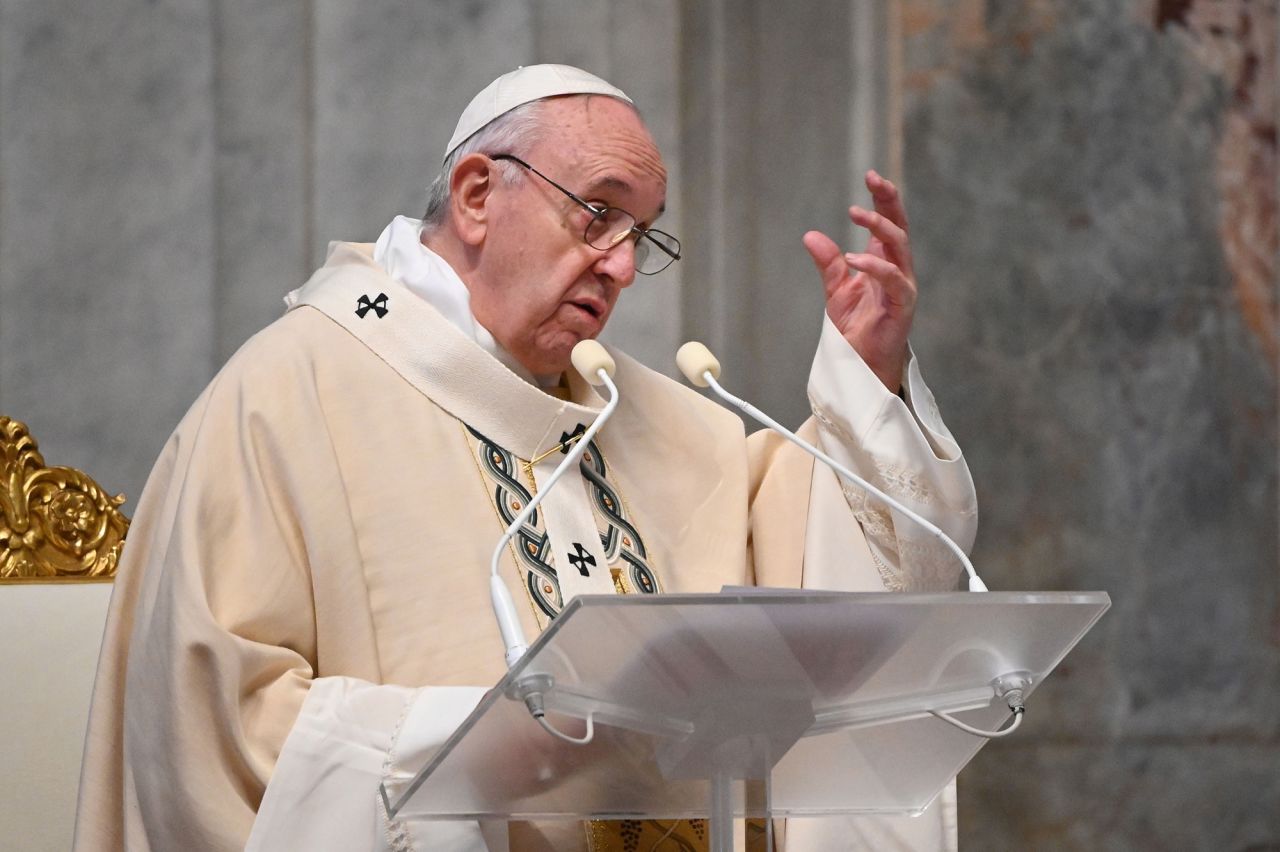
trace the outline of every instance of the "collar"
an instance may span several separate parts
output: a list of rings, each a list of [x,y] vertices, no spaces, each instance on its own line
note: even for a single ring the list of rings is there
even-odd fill
[[[570,400],[556,399],[518,376],[445,317],[436,307],[410,290],[375,261],[371,244],[333,243],[326,262],[305,285],[286,296],[288,311],[310,306],[322,312],[362,342],[408,382],[446,411],[521,458],[533,458],[579,426],[591,423],[605,404],[592,387],[571,371],[567,374]]]
[[[385,269],[388,275],[404,284],[411,293],[425,300],[460,331],[526,381],[545,389],[559,385],[561,378],[559,374],[548,376],[535,376],[496,341],[491,332],[476,320],[470,308],[470,290],[447,261],[421,242],[423,221],[398,215],[385,228],[374,246],[373,260]]]

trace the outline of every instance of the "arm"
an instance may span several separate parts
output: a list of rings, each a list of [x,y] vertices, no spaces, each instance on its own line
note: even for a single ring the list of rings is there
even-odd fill
[[[870,233],[866,252],[843,254],[831,238],[814,231],[803,238],[822,280],[827,299],[823,329],[808,388],[813,418],[801,428],[801,435],[887,493],[939,526],[967,550],[976,532],[976,502],[972,482],[958,446],[943,423],[907,343],[918,291],[912,264],[905,211],[895,187],[872,171],[866,179],[877,209],[851,208],[850,219]],[[753,544],[758,580],[768,583],[795,576],[800,566],[788,565],[789,554],[803,551],[802,584],[812,588],[913,590],[954,588],[960,565],[954,555],[914,523],[768,433],[753,435]]]
[[[349,677],[316,678],[281,752],[249,836],[245,852],[266,852],[284,848],[361,850],[450,848],[466,852],[484,852],[488,847],[479,827],[474,822],[450,821],[387,824],[377,787],[391,775],[412,777],[471,712],[487,690],[483,687],[436,687],[412,688],[373,684]]]
[[[967,551],[974,541],[977,519],[976,498],[971,478],[960,449],[942,421],[914,357],[908,359],[902,398],[889,392],[827,321],[819,345],[808,387],[818,447],[875,486],[936,525]],[[850,588],[838,574],[850,551],[865,553],[876,571],[863,575],[879,582],[855,584],[854,588],[882,587],[893,592],[954,589],[962,567],[954,553],[915,522],[819,464],[814,468],[805,547],[804,585],[828,588]],[[853,536],[848,524],[850,511],[862,536]]]
[[[821,448],[871,483],[937,525],[967,551],[976,536],[976,495],[959,447],[944,424],[907,343],[919,291],[912,258],[905,207],[896,186],[873,171],[865,177],[875,210],[852,206],[849,218],[870,235],[864,252],[841,253],[833,240],[816,231],[803,238],[822,280],[828,303],[822,336],[810,378],[809,395]],[[912,521],[851,484],[836,481],[867,540],[871,557],[887,590],[953,588],[960,565],[954,555]],[[810,533],[831,525],[830,484],[836,477],[824,470],[815,472]],[[807,535],[806,565],[830,560],[809,552],[831,536]]]
[[[165,448],[144,490],[114,589],[90,717],[76,830],[76,849],[241,849],[277,754],[307,694],[316,654],[309,582],[295,538],[272,510],[276,501],[245,457],[261,449],[219,411],[236,411],[212,386],[193,406]]]
[[[801,429],[802,436],[815,441],[823,451],[939,527],[967,551],[976,535],[977,509],[973,483],[960,449],[943,422],[907,343],[918,291],[907,236],[907,218],[897,189],[872,171],[866,181],[875,202],[875,212],[853,206],[850,219],[871,233],[866,252],[842,254],[834,242],[819,232],[806,233],[804,241],[822,278],[828,306],[808,386],[812,417]],[[811,466],[804,536],[802,586],[836,590],[938,591],[954,588],[961,568],[954,555],[917,525],[816,461]],[[786,849],[817,849],[849,844],[871,848],[955,849],[956,843],[954,781],[921,818],[849,817],[793,821],[787,825]]]
[[[77,828],[77,850],[134,849],[228,850],[245,848],[378,848],[378,787],[395,749],[409,767],[443,739],[435,727],[457,725],[479,697],[467,689],[413,688],[383,684],[362,586],[362,558],[349,518],[346,491],[305,373],[259,367],[273,358],[259,347],[201,396],[170,441],[145,490],[114,593],[92,712]],[[308,831],[323,834],[324,843],[294,845]]]

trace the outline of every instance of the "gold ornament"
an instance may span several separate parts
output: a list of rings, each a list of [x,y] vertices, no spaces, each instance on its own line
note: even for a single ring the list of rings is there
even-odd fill
[[[35,440],[24,423],[0,415],[0,582],[110,581],[114,576],[130,520],[119,511],[125,495],[109,496],[90,476],[69,467],[46,467]]]

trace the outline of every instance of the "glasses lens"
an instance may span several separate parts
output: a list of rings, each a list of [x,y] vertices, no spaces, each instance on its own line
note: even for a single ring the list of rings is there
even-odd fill
[[[665,269],[679,256],[681,246],[676,238],[664,232],[650,229],[634,241],[634,261],[636,270],[641,274],[652,275]],[[585,242],[597,249],[606,251],[631,235],[637,221],[626,211],[615,208],[603,208],[589,223],[584,234]]]
[[[642,274],[651,275],[662,271],[679,257],[681,247],[678,240],[665,232],[652,229],[646,232],[646,236],[637,242],[636,259],[636,269]]]
[[[588,244],[600,250],[608,250],[629,233],[635,224],[635,218],[625,211],[614,208],[604,208],[588,223],[584,236]]]

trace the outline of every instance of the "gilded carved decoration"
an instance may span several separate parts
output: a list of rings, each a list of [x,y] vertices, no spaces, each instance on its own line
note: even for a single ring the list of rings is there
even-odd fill
[[[110,496],[89,476],[69,467],[46,467],[37,443],[23,423],[0,415],[0,582],[108,581],[113,578],[130,520],[118,510],[125,499],[124,495]]]

